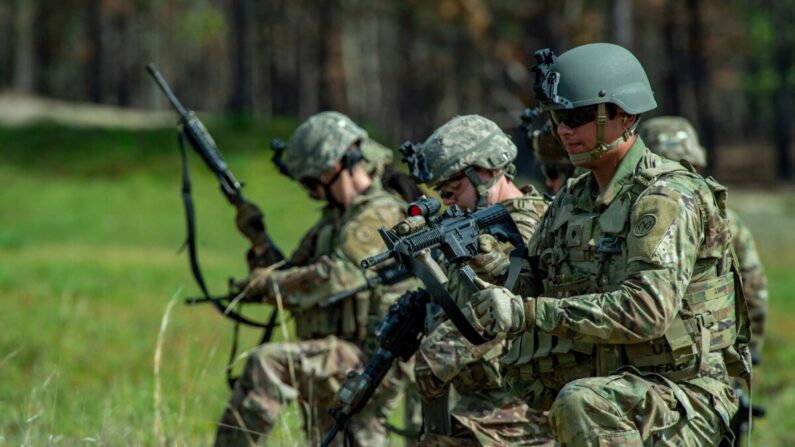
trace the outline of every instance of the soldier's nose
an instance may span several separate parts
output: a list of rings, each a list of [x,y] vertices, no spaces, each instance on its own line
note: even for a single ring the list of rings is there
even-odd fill
[[[567,135],[571,135],[573,132],[572,128],[570,127],[566,124],[562,122],[557,126],[557,131],[558,135],[562,136]]]

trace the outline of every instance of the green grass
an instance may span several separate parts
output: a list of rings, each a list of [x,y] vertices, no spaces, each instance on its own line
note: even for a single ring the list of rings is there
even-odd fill
[[[0,291],[5,307],[0,313],[0,445],[156,445],[155,382],[160,379],[162,432],[168,445],[209,445],[215,424],[228,397],[223,370],[228,355],[232,325],[207,306],[174,305],[163,336],[160,375],[154,376],[154,356],[161,324],[169,301],[198,293],[189,272],[185,254],[177,252],[184,237],[184,219],[180,199],[180,167],[174,130],[140,131],[73,129],[45,124],[18,129],[0,129]],[[795,239],[789,222],[795,214],[795,202],[784,193],[772,194],[738,194],[735,205],[756,232],[770,279],[772,307],[764,365],[757,374],[755,399],[768,406],[769,416],[757,424],[754,435],[758,445],[795,445],[795,333],[791,329],[791,316],[795,310]],[[229,119],[208,124],[235,174],[248,182],[244,192],[264,209],[270,234],[289,252],[318,214],[318,204],[307,199],[301,188],[278,174],[269,160],[268,141],[273,137],[286,137],[296,122],[282,119],[259,127],[242,120]],[[247,244],[234,228],[234,213],[197,157],[191,157],[201,260],[212,292],[223,293],[227,277],[245,275],[244,251]],[[282,445],[302,445],[297,411],[286,412],[273,436]],[[260,334],[252,329],[243,331],[243,346],[254,346]],[[251,308],[249,313],[260,318],[267,316],[266,308]]]
[[[7,444],[112,445],[153,445],[155,425],[153,359],[160,323],[169,300],[198,293],[189,274],[185,254],[178,252],[185,234],[180,198],[179,160],[174,130],[134,132],[114,130],[75,130],[49,125],[0,130],[0,177],[5,187],[0,192],[0,290],[8,307],[0,315],[0,432]],[[163,429],[169,444],[192,445],[208,444],[228,394],[223,375],[233,326],[208,306],[175,305],[164,335],[161,369]],[[285,137],[294,123],[276,123],[260,129],[235,122],[222,122],[212,126],[234,172],[251,183],[244,191],[273,217],[267,219],[272,235],[289,251],[312,222],[319,206],[307,199],[301,189],[277,173],[268,160],[270,154],[264,150],[271,136]],[[225,203],[212,177],[194,156],[192,160],[201,259],[209,285],[216,294],[224,291],[227,275],[245,275],[245,242],[234,230],[234,210]],[[243,332],[243,346],[253,346],[260,335],[252,329]],[[292,413],[288,431],[297,432],[297,415]],[[266,309],[254,309],[250,314],[262,318]],[[289,432],[273,435],[289,439]]]

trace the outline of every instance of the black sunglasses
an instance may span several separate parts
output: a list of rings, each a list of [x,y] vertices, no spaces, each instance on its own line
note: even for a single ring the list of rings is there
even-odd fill
[[[456,191],[443,190],[452,183],[460,181],[467,176],[464,174],[460,174],[453,177],[442,183],[435,188],[434,189],[439,192],[440,198],[447,200],[451,199],[455,196],[456,192],[460,187],[460,183],[457,188],[456,186]]]
[[[595,120],[597,116],[597,105],[591,105],[572,109],[550,110],[550,116],[557,126],[564,122],[570,128],[576,128]]]

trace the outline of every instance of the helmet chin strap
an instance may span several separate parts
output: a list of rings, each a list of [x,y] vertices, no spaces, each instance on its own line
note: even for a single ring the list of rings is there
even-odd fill
[[[321,182],[327,202],[333,207],[344,208],[342,203],[341,203],[334,197],[331,187],[337,182],[344,171],[348,171],[353,176],[353,167],[364,159],[363,154],[358,149],[354,151],[349,151],[344,155],[340,161],[341,167],[328,182]]]
[[[605,103],[599,103],[597,110],[597,143],[595,148],[590,151],[576,154],[569,154],[569,158],[573,163],[582,162],[594,161],[599,159],[606,153],[616,147],[620,144],[629,140],[635,132],[639,123],[639,119],[636,119],[634,124],[619,137],[609,144],[604,142],[604,130],[607,120],[606,106]]]

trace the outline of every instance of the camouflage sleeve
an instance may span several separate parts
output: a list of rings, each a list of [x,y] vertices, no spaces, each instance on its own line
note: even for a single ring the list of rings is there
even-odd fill
[[[331,252],[318,261],[308,265],[275,272],[271,281],[277,285],[284,299],[285,304],[291,307],[306,308],[314,306],[328,296],[364,285],[368,277],[375,273],[362,271],[360,265],[361,259],[378,254],[386,249],[378,231],[381,226],[393,226],[402,216],[397,205],[391,207],[375,204],[366,205],[350,219],[343,224],[338,237]]]
[[[735,212],[729,210],[728,215],[732,237],[732,243],[739,262],[740,273],[743,281],[743,291],[747,302],[750,318],[752,336],[751,343],[751,350],[757,353],[761,352],[764,339],[764,332],[768,306],[768,296],[767,279],[752,234],[747,226]]]
[[[420,351],[436,376],[444,381],[449,381],[462,369],[467,365],[499,353],[502,349],[503,343],[499,341],[492,342],[481,345],[474,345],[466,339],[450,320],[446,320],[437,327],[423,340]],[[543,209],[534,208],[514,211],[511,214],[525,242],[527,242],[538,227]],[[447,288],[459,306],[464,306],[471,295],[467,287],[455,272],[449,272],[449,282]],[[500,244],[499,248],[507,254],[515,247],[509,244]],[[502,282],[505,278],[480,277],[488,282]]]
[[[515,222],[524,242],[528,243],[539,226],[543,213],[543,209],[538,212],[511,213],[511,215]]]
[[[538,296],[542,288],[539,283],[540,278],[536,270],[537,264],[537,259],[532,258],[532,254],[540,253],[540,246],[542,242],[541,235],[545,233],[545,229],[553,218],[554,211],[551,207],[542,217],[539,226],[539,230],[534,232],[527,242],[527,253],[531,256],[523,262],[523,266],[513,291],[515,293],[522,296]]]
[[[614,291],[583,295],[560,299],[541,297],[537,299],[535,325],[537,329],[553,334],[587,342],[623,344],[646,341],[662,336],[681,307],[681,300],[693,273],[699,242],[705,237],[697,200],[664,187],[656,187],[639,198],[631,212],[627,239],[628,267],[620,286]]]

